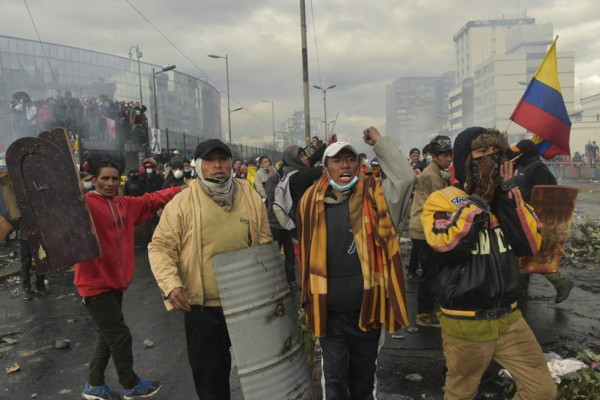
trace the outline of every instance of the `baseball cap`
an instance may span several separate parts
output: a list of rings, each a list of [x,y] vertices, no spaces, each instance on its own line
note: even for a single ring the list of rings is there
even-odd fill
[[[354,153],[354,154],[358,159],[358,152],[353,146],[346,142],[339,141],[331,144],[327,146],[324,152],[322,159],[322,164],[325,165],[325,160],[329,157],[333,157],[338,154],[341,150],[345,149],[349,150]]]
[[[212,150],[219,149],[223,150],[229,157],[232,157],[232,153],[229,147],[219,139],[210,139],[198,144],[196,149],[194,159],[200,158],[204,159]]]

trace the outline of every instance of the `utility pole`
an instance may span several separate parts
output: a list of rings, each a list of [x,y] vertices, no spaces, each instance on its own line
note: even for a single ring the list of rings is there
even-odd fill
[[[307,146],[310,142],[311,135],[310,118],[310,106],[309,93],[308,70],[307,42],[306,23],[305,0],[300,0],[301,16],[301,25],[302,47],[303,84],[304,108],[305,134],[305,139]]]

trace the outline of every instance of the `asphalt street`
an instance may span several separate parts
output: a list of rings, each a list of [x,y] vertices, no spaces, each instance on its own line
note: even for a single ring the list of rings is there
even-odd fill
[[[87,367],[96,335],[94,324],[89,318],[73,285],[73,271],[63,271],[48,275],[50,295],[27,301],[13,295],[18,285],[5,282],[0,287],[0,340],[0,347],[0,399],[80,399],[80,394],[87,377]],[[124,314],[132,333],[136,373],[145,378],[162,381],[164,385],[156,399],[195,399],[195,392],[187,358],[182,314],[178,312],[166,312],[158,288],[150,271],[145,251],[137,251],[136,256],[136,273],[133,283],[124,296]],[[569,267],[562,270],[575,281],[575,287],[567,300],[559,305],[554,304],[555,291],[547,281],[539,276],[532,276],[529,300],[523,305],[524,313],[545,352],[552,351],[564,356],[575,350],[588,347],[589,342],[597,342],[600,338],[600,318],[597,312],[600,307],[598,265],[590,265],[583,267]],[[434,328],[421,328],[415,333],[405,329],[387,336],[378,361],[378,396],[379,400],[442,399],[444,362],[439,330]],[[597,200],[599,184],[590,184],[578,198],[576,219],[586,215],[599,216],[600,204]],[[482,393],[491,399],[500,398],[501,391],[491,370],[489,382],[482,386]],[[244,398],[234,369],[232,376],[232,399],[240,400]],[[110,363],[107,373],[107,382],[113,389],[121,390],[114,368]],[[407,288],[411,316],[415,313],[414,300],[416,285],[408,283]],[[70,347],[58,350],[55,345],[58,339],[69,339]],[[3,371],[15,363],[19,364],[21,370],[9,374]],[[423,378],[420,383],[406,378],[410,374],[418,374]],[[148,349],[143,342],[147,339],[155,344]],[[248,344],[252,345],[252,337],[248,336]]]

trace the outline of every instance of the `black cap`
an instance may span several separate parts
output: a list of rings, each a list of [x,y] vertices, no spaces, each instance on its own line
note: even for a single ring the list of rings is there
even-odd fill
[[[179,169],[183,169],[184,167],[183,160],[179,157],[173,157],[170,162],[171,166],[172,169],[179,168]]]
[[[430,143],[431,153],[438,155],[452,150],[452,146],[451,139],[447,136],[439,135],[432,139]]]
[[[209,139],[199,144],[196,149],[194,158],[196,159],[200,158],[203,159],[212,151],[216,149],[220,149],[224,152],[230,157],[232,157],[232,153],[229,147],[219,139]]]

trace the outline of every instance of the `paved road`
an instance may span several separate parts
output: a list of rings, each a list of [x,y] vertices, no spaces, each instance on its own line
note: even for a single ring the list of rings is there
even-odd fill
[[[73,272],[60,273],[49,276],[49,289],[53,292],[47,297],[36,297],[31,301],[25,301],[11,296],[10,287],[0,290],[0,337],[7,334],[18,341],[13,345],[0,344],[0,365],[4,368],[15,362],[20,363],[21,371],[7,375],[0,370],[0,399],[30,399],[32,394],[37,393],[37,399],[71,399],[78,398],[87,379],[87,367],[96,335],[94,324],[89,318],[73,285]],[[151,274],[145,252],[138,252],[136,256],[137,266],[134,282],[124,296],[124,314],[133,336],[133,348],[136,372],[142,377],[165,382],[158,399],[194,399],[195,391],[187,359],[182,315],[176,311],[168,313],[165,309],[157,286]],[[116,389],[120,390],[114,367],[110,363],[107,373],[107,384]],[[244,399],[237,378],[232,377],[232,400]],[[66,338],[71,340],[71,349],[59,350],[54,347],[55,339]],[[155,343],[154,348],[146,349],[142,343],[147,338]]]
[[[44,298],[37,297],[27,302],[11,296],[12,286],[0,286],[0,336],[17,340],[15,344],[0,343],[0,365],[3,369],[16,362],[20,364],[22,371],[10,374],[0,371],[0,399],[23,400],[32,398],[32,394],[37,394],[37,399],[77,399],[86,380],[87,364],[96,335],[93,322],[89,319],[72,284],[73,272],[49,275],[51,295]],[[176,312],[166,313],[158,289],[150,272],[145,252],[137,252],[137,268],[134,283],[124,296],[124,311],[134,339],[135,372],[144,377],[164,381],[164,387],[156,398],[182,400],[196,398],[187,359],[182,315]],[[597,311],[600,307],[600,288],[597,265],[589,265],[585,268],[571,267],[563,270],[576,281],[576,286],[568,300],[558,306],[553,303],[554,290],[542,277],[534,276],[530,288],[530,297],[523,311],[545,351],[554,351],[564,356],[574,349],[586,348],[588,343],[599,340],[600,318]],[[442,399],[444,362],[438,329],[421,328],[417,333],[410,333],[404,330],[396,333],[403,338],[387,337],[378,362],[378,388],[380,400],[422,399]],[[597,193],[581,192],[578,201],[578,210],[582,219],[584,214],[600,215]],[[244,399],[234,372],[232,380],[232,400]],[[107,373],[107,383],[116,389],[120,389],[114,369],[110,364]],[[55,339],[67,338],[71,340],[71,349],[59,350],[54,347]],[[495,399],[500,389],[491,381],[481,389]],[[414,314],[415,285],[407,285],[410,312]],[[406,380],[405,375],[418,372],[424,379],[422,383],[416,383]],[[155,342],[155,348],[145,349],[143,343],[146,338]],[[597,189],[599,185],[593,185],[589,189]]]

